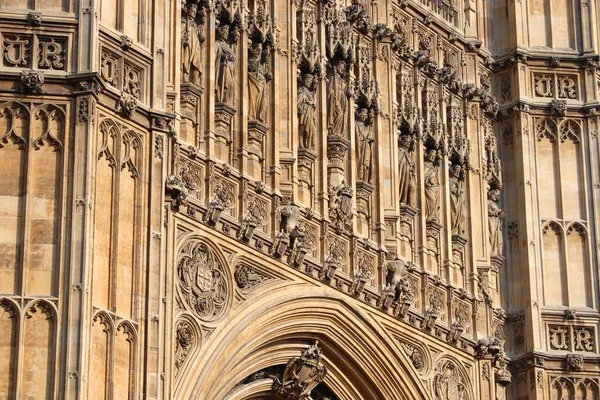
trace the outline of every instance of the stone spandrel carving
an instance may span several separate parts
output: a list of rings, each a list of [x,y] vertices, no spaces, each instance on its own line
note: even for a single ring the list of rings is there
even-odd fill
[[[189,0],[182,5],[181,30],[181,78],[183,83],[191,83],[197,86],[201,86],[201,77],[203,68],[202,59],[202,46],[205,39],[202,29],[205,17],[205,12],[204,7],[199,8],[199,0]]]
[[[235,75],[235,69],[236,57],[233,49],[231,45],[231,41],[237,41],[237,30],[231,33],[230,25],[224,22],[220,22],[216,29],[216,39],[215,43],[216,51],[216,58],[215,63],[216,75],[215,79],[216,85],[216,101],[227,104],[234,107],[235,86],[236,82]]]
[[[358,179],[366,183],[372,183],[373,164],[372,160],[373,156],[372,151],[374,140],[371,133],[372,129],[372,118],[366,108],[360,108],[356,113],[355,127],[357,140],[358,158],[357,166],[358,172]]]
[[[433,381],[434,393],[434,400],[469,400],[470,398],[467,389],[467,385],[463,378],[459,372],[458,368],[454,362],[450,360],[441,360],[435,368],[435,373]]]
[[[303,148],[314,150],[315,148],[315,138],[317,134],[317,119],[316,96],[316,84],[317,82],[313,74],[305,73],[299,79],[297,111],[299,122],[299,130]]]
[[[196,341],[196,338],[190,323],[184,320],[178,323],[176,328],[175,347],[175,366],[178,371],[183,365]]]
[[[258,271],[251,267],[244,264],[240,264],[236,269],[234,273],[234,278],[238,287],[243,290],[249,290],[263,282],[272,278],[259,271]]]
[[[322,352],[319,346],[319,342],[315,340],[315,343],[302,352],[301,357],[294,357],[289,360],[286,366],[281,379],[277,377],[273,377],[273,391],[282,397],[286,400],[308,400],[314,388],[323,381],[327,373],[327,369],[322,362]]]
[[[440,186],[438,166],[438,159],[437,150],[433,149],[428,149],[425,155],[425,172],[424,176],[425,194],[424,215],[428,222],[439,222],[440,197]]]
[[[505,214],[498,204],[500,194],[500,190],[496,188],[488,191],[488,219],[490,254],[495,255],[502,256],[503,238],[503,222]]]
[[[409,126],[407,121],[403,121],[400,130],[400,135],[398,140],[399,150],[399,169],[398,173],[399,187],[399,198],[400,204],[405,204],[415,208],[416,204],[417,191],[416,178],[416,168],[414,158],[415,142],[415,138]]]
[[[229,292],[229,286],[224,273],[224,267],[217,258],[213,250],[203,243],[196,241],[191,241],[182,247],[177,262],[177,273],[179,289],[188,306],[195,316],[204,321],[212,321],[221,315],[225,308]]]
[[[451,165],[450,170],[449,186],[450,196],[451,226],[451,234],[464,235],[465,231],[466,211],[466,204],[464,184],[464,171],[462,165]]]

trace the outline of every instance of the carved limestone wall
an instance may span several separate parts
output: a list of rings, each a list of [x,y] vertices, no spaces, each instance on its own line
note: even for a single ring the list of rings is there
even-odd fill
[[[528,399],[597,398],[599,189],[600,35],[594,3],[474,1],[336,0],[48,0],[40,1],[0,0],[0,349],[0,398],[171,398],[242,399],[275,396],[322,399]]]

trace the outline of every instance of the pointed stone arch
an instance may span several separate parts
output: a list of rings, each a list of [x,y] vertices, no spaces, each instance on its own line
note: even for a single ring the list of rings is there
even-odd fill
[[[308,287],[292,290],[286,285],[250,303],[235,308],[244,308],[243,312],[232,311],[228,329],[219,331],[207,344],[206,349],[189,360],[190,366],[178,380],[174,392],[174,398],[225,398],[236,391],[236,385],[251,375],[266,368],[286,364],[290,358],[297,356],[314,340],[318,340],[323,350],[323,361],[329,371],[324,382],[340,399],[356,400],[365,399],[430,399],[430,394],[404,359],[399,358],[394,350],[395,346],[352,299],[334,298],[317,288]]]

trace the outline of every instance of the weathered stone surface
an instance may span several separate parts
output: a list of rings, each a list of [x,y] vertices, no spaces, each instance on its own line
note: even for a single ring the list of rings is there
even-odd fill
[[[598,375],[598,237],[600,190],[600,56],[596,3],[583,0],[576,7],[555,1],[473,2],[382,0],[98,0],[2,0],[0,83],[0,354],[0,398],[299,399],[533,399],[600,398]]]

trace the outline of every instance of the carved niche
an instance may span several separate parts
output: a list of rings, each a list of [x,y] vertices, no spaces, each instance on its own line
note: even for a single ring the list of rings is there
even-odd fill
[[[181,29],[181,78],[183,83],[190,83],[197,86],[201,86],[201,79],[203,68],[203,44],[205,40],[204,31],[204,25],[206,17],[204,4],[198,0],[190,0],[182,4]]]
[[[248,60],[248,103],[249,107],[248,112],[249,120],[258,122],[267,125],[267,112],[269,102],[268,89],[268,84],[272,77],[271,59],[272,52],[276,45],[276,40],[275,27],[272,19],[273,13],[267,0],[256,0],[250,4],[253,6],[249,17],[249,24],[248,35],[249,39]]]
[[[204,321],[212,321],[219,317],[225,309],[229,295],[229,285],[224,271],[226,267],[209,246],[196,240],[190,240],[181,247],[177,261],[177,269],[178,285],[182,297],[189,308],[195,316]]]

